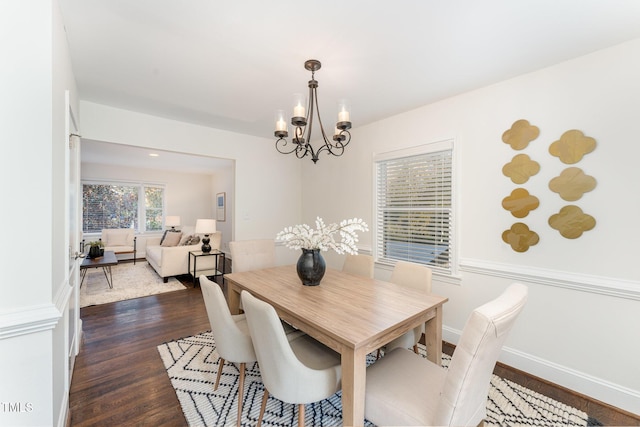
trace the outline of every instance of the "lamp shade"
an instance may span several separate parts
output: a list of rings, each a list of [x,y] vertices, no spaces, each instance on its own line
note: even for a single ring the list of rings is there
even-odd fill
[[[181,224],[181,217],[179,216],[166,216],[165,221],[165,226],[169,227],[173,227],[180,226]]]
[[[197,234],[203,234],[208,235],[212,234],[216,232],[216,220],[212,219],[198,219],[196,223],[195,232]]]

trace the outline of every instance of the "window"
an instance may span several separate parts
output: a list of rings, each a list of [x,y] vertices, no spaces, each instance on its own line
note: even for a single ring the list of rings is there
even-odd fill
[[[415,148],[376,156],[376,250],[378,262],[391,262],[402,260],[424,264],[441,273],[452,274],[452,171],[453,141],[445,141]]]
[[[164,186],[129,183],[83,183],[83,233],[99,233],[104,228],[133,228],[139,232],[162,230],[164,206]]]

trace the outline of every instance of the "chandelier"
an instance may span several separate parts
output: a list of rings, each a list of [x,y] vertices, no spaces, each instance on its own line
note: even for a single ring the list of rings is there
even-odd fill
[[[339,106],[338,118],[333,135],[328,137],[323,126],[318,106],[317,93],[318,82],[314,78],[314,73],[322,67],[319,60],[310,59],[305,62],[304,67],[311,72],[311,79],[308,83],[309,90],[308,105],[305,110],[303,95],[296,95],[291,122],[294,128],[290,143],[286,139],[288,135],[288,127],[284,118],[284,112],[280,109],[276,114],[276,129],[274,134],[277,139],[275,144],[278,151],[283,154],[295,153],[298,158],[303,158],[309,154],[314,164],[319,160],[318,155],[323,151],[335,156],[341,156],[352,138],[349,130],[351,126],[349,109],[345,101],[341,102]],[[315,110],[324,143],[316,151],[310,143],[313,124],[313,114]]]

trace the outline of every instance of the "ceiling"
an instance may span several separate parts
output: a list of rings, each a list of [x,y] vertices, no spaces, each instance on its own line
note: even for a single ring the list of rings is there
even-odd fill
[[[291,112],[293,93],[306,93],[310,74],[302,65],[309,58],[321,60],[323,66],[317,73],[320,111],[328,133],[337,119],[337,102],[348,98],[354,128],[443,99],[636,38],[640,37],[640,0],[404,0],[372,2],[368,0],[232,0],[60,0],[73,68],[81,100],[251,135],[273,138],[275,109]]]

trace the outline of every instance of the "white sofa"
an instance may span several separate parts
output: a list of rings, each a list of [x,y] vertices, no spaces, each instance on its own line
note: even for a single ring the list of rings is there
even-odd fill
[[[193,245],[161,246],[160,244],[162,237],[154,237],[147,239],[146,250],[146,260],[163,279],[166,284],[169,277],[188,274],[189,254],[190,251],[200,251],[202,244],[201,240],[197,243]],[[204,257],[198,259],[198,269],[207,268],[214,268],[215,264],[215,257]],[[213,250],[220,249],[221,243],[221,232],[217,232],[210,236],[210,245]],[[182,227],[180,240],[183,242],[186,236],[194,236],[194,227]],[[203,235],[198,235],[202,239]]]

